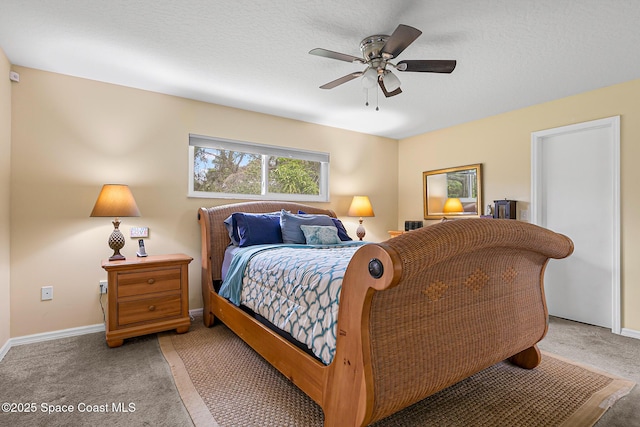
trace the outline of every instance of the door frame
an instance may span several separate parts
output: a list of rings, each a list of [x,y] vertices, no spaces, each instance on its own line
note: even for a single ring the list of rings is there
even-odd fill
[[[612,318],[612,333],[621,334],[621,268],[620,249],[621,245],[620,238],[620,115],[606,118],[544,130],[531,133],[531,223],[539,225],[542,216],[541,195],[542,183],[542,163],[541,158],[542,142],[547,137],[604,128],[608,129],[611,141],[612,159],[612,185],[611,192],[613,196],[613,219],[610,225],[610,231],[613,235],[612,244],[612,306],[611,310]]]

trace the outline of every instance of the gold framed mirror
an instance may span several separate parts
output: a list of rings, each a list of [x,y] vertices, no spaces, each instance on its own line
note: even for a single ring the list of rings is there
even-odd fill
[[[480,217],[482,207],[482,187],[481,164],[470,165],[423,172],[424,219],[435,219],[463,217]]]

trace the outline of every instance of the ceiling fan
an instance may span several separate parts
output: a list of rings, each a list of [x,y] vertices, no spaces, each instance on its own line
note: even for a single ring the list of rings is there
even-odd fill
[[[367,66],[365,70],[351,73],[320,86],[321,89],[331,89],[361,76],[364,88],[373,88],[377,83],[386,97],[394,96],[401,93],[400,80],[386,67],[390,66],[401,72],[423,72],[450,73],[456,68],[456,60],[403,60],[395,64],[389,61],[393,60],[423,33],[419,30],[407,25],[400,24],[394,31],[392,35],[374,35],[364,38],[359,45],[363,56],[362,58],[321,48],[312,49],[309,54],[350,62],[363,64]]]

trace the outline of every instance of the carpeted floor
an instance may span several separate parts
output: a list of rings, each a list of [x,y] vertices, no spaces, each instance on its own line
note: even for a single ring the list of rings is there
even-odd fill
[[[610,373],[633,381],[640,384],[640,340],[613,334],[606,328],[588,325],[551,316],[548,335],[540,342],[539,348],[566,357],[574,361],[603,369]],[[635,386],[628,395],[624,397],[606,412],[598,422],[596,427],[640,427],[640,385]]]
[[[111,349],[106,346],[103,332],[87,335],[13,347],[0,363],[0,403],[8,402],[36,404],[36,413],[0,413],[0,425],[13,427],[36,426],[193,426],[192,421],[182,402],[171,374],[171,370],[161,352],[155,335],[126,340],[122,347]],[[601,369],[639,383],[640,340],[613,335],[605,329],[552,318],[548,335],[541,343],[540,348]],[[596,422],[596,427],[640,427],[640,387],[636,386],[629,395],[622,398]],[[51,414],[42,410],[53,405],[74,405],[74,413],[54,412],[63,408],[54,406]],[[87,404],[93,408],[109,407],[109,412],[88,412],[86,406],[80,411],[79,404]],[[129,403],[134,403],[135,411],[115,412],[119,408],[129,408]],[[471,425],[494,427],[479,420]],[[404,419],[392,425],[411,425]],[[197,422],[208,419],[206,414],[200,414],[203,418],[195,418]],[[194,323],[193,333],[199,323]],[[196,392],[191,398],[199,398]],[[432,425],[424,422],[416,425]],[[234,357],[227,354],[219,357]]]
[[[550,426],[567,425],[592,426],[606,409],[633,387],[633,382],[613,378],[609,375],[570,363],[545,353],[542,364],[533,371],[524,370],[507,363],[500,363],[375,424],[377,427],[396,426]],[[164,334],[160,338],[161,348],[179,382],[190,381],[202,400],[193,403],[185,400],[188,409],[196,413],[210,413],[218,425],[269,426],[323,426],[323,416],[320,408],[254,352],[222,324],[208,329],[197,323],[187,335]]]
[[[15,403],[14,412],[5,412],[5,406],[0,412],[0,426],[169,426],[188,426],[193,425],[177,391],[170,369],[161,353],[155,334],[127,340],[125,345],[112,349],[107,347],[104,332],[12,347],[0,363],[0,403]]]

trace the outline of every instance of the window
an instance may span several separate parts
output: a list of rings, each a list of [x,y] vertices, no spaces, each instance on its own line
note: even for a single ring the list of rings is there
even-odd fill
[[[328,186],[329,154],[318,152],[216,138],[189,134],[189,196],[193,197],[306,201],[328,201]]]

